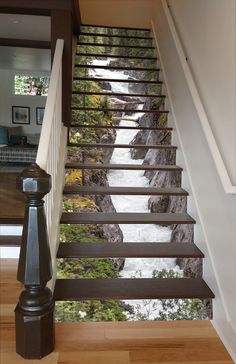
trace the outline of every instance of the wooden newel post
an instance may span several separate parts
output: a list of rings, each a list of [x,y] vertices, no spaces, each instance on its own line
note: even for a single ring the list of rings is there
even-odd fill
[[[52,277],[52,271],[50,249],[48,241],[48,237],[43,198],[51,189],[51,177],[35,163],[28,168],[23,171],[17,180],[17,186],[25,195],[27,200],[26,204],[23,228],[23,233],[18,270],[17,279],[24,284],[25,290],[20,294],[19,301],[15,310],[16,334],[16,352],[26,359],[40,359],[54,350],[54,303],[51,290],[45,286]]]

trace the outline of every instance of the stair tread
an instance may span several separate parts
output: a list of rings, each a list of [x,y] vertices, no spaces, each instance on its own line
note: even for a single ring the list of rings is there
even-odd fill
[[[175,165],[154,165],[144,164],[140,165],[134,164],[112,164],[106,163],[108,164],[99,163],[101,164],[95,163],[83,163],[71,162],[66,164],[66,168],[77,169],[100,169],[121,170],[152,170],[173,171],[182,171],[182,168]]]
[[[101,92],[77,91],[73,91],[72,94],[77,95],[99,95],[112,96],[110,97],[117,96],[135,97],[141,97],[148,98],[146,97],[161,98],[166,98],[166,95],[143,94],[131,93],[109,92]]]
[[[147,187],[120,187],[98,186],[75,186],[65,186],[64,190],[64,194],[92,194],[97,195],[95,194],[120,195],[174,195],[187,196],[188,192],[181,188],[169,188]]]
[[[87,213],[67,212],[63,212],[61,218],[61,224],[123,224],[159,224],[163,225],[180,224],[193,224],[196,222],[192,217],[185,213],[107,213],[99,212]]]
[[[72,147],[91,148],[135,148],[154,149],[167,149],[176,150],[177,148],[176,146],[168,145],[160,144],[162,145],[155,144],[157,145],[145,144],[124,144],[104,143],[73,143],[69,142],[68,145],[68,146]]]
[[[149,258],[153,257],[160,258],[178,258],[182,257],[189,258],[204,258],[203,254],[195,244],[191,243],[129,243],[124,243],[60,243],[57,256],[59,258],[113,258],[117,257],[130,258]]]
[[[77,52],[76,55],[79,56],[91,57],[98,58],[115,58],[132,59],[149,60],[155,61],[159,59],[155,56],[154,57],[136,56],[118,55],[104,54],[89,53]]]
[[[8,235],[1,235],[0,238],[0,246],[9,247],[16,247],[21,245],[22,236]]]
[[[109,82],[128,83],[148,84],[158,84],[162,85],[163,83],[163,81],[154,80],[156,81],[150,80],[146,80],[128,79],[115,79],[109,78],[91,77],[78,77],[76,76],[72,79],[75,81],[96,81]]]
[[[72,300],[70,301],[93,299],[155,299],[200,298],[214,298],[214,294],[202,278],[176,278],[150,279],[146,278],[138,279],[131,279],[123,278],[121,279],[60,279],[56,281],[54,296],[55,300]]]
[[[147,130],[166,131],[171,131],[174,129],[170,127],[151,127],[133,126],[108,125],[109,126],[103,125],[93,125],[83,124],[85,125],[80,124],[76,125],[77,124],[72,124],[71,123],[70,128],[83,128],[102,129],[128,129]],[[121,118],[119,119],[126,120],[125,118],[123,119]]]

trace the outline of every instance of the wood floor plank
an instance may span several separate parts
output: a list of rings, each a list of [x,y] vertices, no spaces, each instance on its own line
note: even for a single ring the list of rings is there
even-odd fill
[[[225,359],[225,355],[222,351],[222,344],[218,343],[216,339],[211,339],[206,342],[199,341],[197,342],[187,342],[180,345],[176,344],[172,345],[168,345],[168,343],[162,346],[157,346],[156,350],[152,350],[144,351],[146,350],[132,351],[130,354],[130,364],[141,364],[148,363],[152,364],[169,362],[173,362],[178,361],[182,363],[190,362],[195,360],[197,355],[198,360],[204,362],[216,360],[220,363]],[[230,360],[230,358],[227,359]]]
[[[13,352],[9,353],[1,353],[1,355],[0,359],[1,364],[58,364],[59,362],[58,355],[59,354],[55,352],[50,354],[50,355],[40,360],[26,360],[21,357],[17,354]]]
[[[14,322],[14,310],[16,306],[16,304],[15,303],[11,304],[7,303],[8,304],[0,304],[0,322],[3,323],[9,323],[13,324]]]
[[[63,352],[59,354],[59,363],[68,364],[96,364],[130,364],[130,356],[128,351],[92,351],[92,350],[88,352]]]
[[[19,174],[20,173],[0,172],[0,217],[23,217],[24,215],[25,197],[21,192],[16,189],[16,179]]]

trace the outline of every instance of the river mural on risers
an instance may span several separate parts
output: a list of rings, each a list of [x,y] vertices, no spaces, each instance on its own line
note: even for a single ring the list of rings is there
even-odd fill
[[[120,271],[120,276],[124,278],[129,278],[133,277],[140,278],[151,278],[155,270],[160,271],[164,269],[169,270],[180,271],[176,263],[175,259],[140,258],[136,259],[132,258],[126,258],[124,268]],[[170,242],[171,231],[169,227],[164,227],[153,224],[148,225],[142,224],[119,224],[123,234],[123,242]],[[149,181],[144,175],[144,171],[111,170],[107,175],[109,186],[148,187]],[[111,196],[113,204],[117,212],[150,212],[148,205],[149,196],[132,196],[127,195],[123,196]],[[150,319],[155,319],[161,306],[158,300],[133,300],[131,301],[124,301],[133,308],[134,312],[138,312]],[[144,159],[132,159],[129,148],[115,148],[111,158],[110,163],[115,164],[142,164]],[[130,76],[120,71],[112,71],[100,69],[90,71],[90,76],[94,76],[104,78],[128,79]],[[117,129],[115,144],[130,144],[134,138],[138,131]],[[120,121],[120,125],[125,126],[138,126],[137,120],[142,114],[137,111],[127,118],[130,120],[125,120],[125,111],[123,115],[124,119]],[[129,93],[128,83],[110,82],[112,92]],[[104,60],[97,60],[93,63],[101,66],[109,65],[110,59]],[[140,104],[137,109],[142,109],[144,105]],[[118,101],[126,103],[121,100]]]

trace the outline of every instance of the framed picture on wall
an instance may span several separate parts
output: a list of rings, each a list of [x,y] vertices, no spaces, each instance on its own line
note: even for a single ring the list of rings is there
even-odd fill
[[[16,106],[12,106],[12,123],[15,124],[30,124],[30,107]]]
[[[44,116],[45,108],[43,107],[36,107],[36,124],[38,125],[42,125]]]

